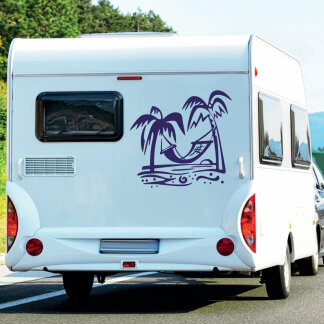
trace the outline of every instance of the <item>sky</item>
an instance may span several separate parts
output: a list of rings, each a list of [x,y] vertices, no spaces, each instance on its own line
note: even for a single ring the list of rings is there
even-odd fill
[[[324,0],[243,0],[157,0],[109,0],[124,13],[137,11],[138,6],[145,12],[152,10],[157,14],[180,35],[215,35],[238,34],[257,34],[298,59],[301,63],[303,71],[309,112],[324,111]]]

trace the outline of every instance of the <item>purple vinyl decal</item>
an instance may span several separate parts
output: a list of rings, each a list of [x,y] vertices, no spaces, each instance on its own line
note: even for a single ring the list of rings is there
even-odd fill
[[[210,184],[220,180],[219,174],[226,174],[226,169],[220,136],[216,121],[219,117],[228,112],[225,101],[231,99],[224,91],[216,90],[211,93],[207,104],[202,98],[195,96],[190,97],[185,103],[182,109],[184,114],[188,111],[187,133],[185,130],[182,113],[174,112],[164,117],[162,111],[154,105],[151,109],[150,114],[144,114],[137,119],[130,129],[142,127],[141,140],[141,148],[144,155],[148,152],[150,157],[149,164],[142,167],[142,171],[138,175],[143,183],[152,187],[161,185],[178,186],[188,186],[195,182],[201,182]],[[182,138],[182,153],[177,143],[177,136]],[[189,138],[190,147],[188,147],[186,153],[183,153],[183,148]],[[161,148],[160,152],[157,152],[158,144]],[[157,157],[163,162],[156,162]],[[194,135],[198,136],[192,140]]]

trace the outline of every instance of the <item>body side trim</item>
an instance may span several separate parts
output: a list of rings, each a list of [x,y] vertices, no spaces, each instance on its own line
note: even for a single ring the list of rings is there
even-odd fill
[[[107,73],[105,72],[81,73],[68,73],[48,74],[44,73],[44,74],[35,73],[35,74],[28,74],[21,73],[13,74],[14,77],[65,77],[86,76],[84,77],[91,76],[121,76],[125,75],[130,76],[141,75],[185,75],[216,74],[248,74],[250,71],[199,71],[177,72],[172,71],[164,72],[160,72],[130,72],[129,73],[123,72],[120,73],[116,72]]]

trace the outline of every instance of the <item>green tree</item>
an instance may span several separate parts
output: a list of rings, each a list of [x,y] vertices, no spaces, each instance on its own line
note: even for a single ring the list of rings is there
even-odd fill
[[[172,28],[168,26],[160,17],[152,11],[144,14],[139,8],[136,13],[130,14],[123,14],[107,0],[100,0],[97,4],[93,4],[91,0],[0,0],[0,40],[2,47],[0,44],[0,79],[5,80],[6,78],[7,58],[11,41],[15,38],[51,38],[75,37],[83,33],[135,32],[173,32]]]
[[[78,27],[78,21],[76,13],[76,7],[71,0],[58,0],[54,1],[48,0],[25,0],[26,6],[27,36],[31,38],[53,38],[74,37],[80,34]]]
[[[26,23],[26,9],[25,0],[5,0],[0,2],[0,36],[1,40],[0,53],[0,79],[5,80],[6,76],[7,58],[11,41],[17,37],[26,37],[26,32],[27,28]]]
[[[18,37],[22,38],[57,37],[74,37],[79,35],[76,5],[72,0],[58,0],[54,1],[46,0],[2,0],[0,3],[0,34],[2,45],[0,48],[0,79],[5,80],[6,76],[7,58],[11,41]]]
[[[6,139],[6,110],[7,106],[6,87],[6,83],[2,80],[0,80],[0,141],[2,141]],[[1,151],[1,146],[0,149]]]
[[[133,31],[134,25],[130,15],[125,15],[121,14],[118,8],[114,8],[108,0],[100,0],[97,5],[93,6],[93,19],[92,32],[95,33],[123,32]]]
[[[133,14],[132,18],[134,22],[135,27],[134,31],[137,32],[173,32],[173,29],[171,27],[167,26],[165,22],[161,19],[159,15],[155,14],[151,9],[148,13],[143,13],[139,7],[137,12]]]
[[[76,0],[76,11],[78,22],[78,28],[81,34],[86,34],[91,33],[93,32],[94,16],[93,7],[91,0]]]
[[[2,80],[0,78],[0,141],[1,141],[5,140],[6,136],[6,109],[7,99],[6,92],[7,88],[6,87],[6,83]],[[0,61],[1,67],[6,63],[7,59],[0,54]],[[2,49],[3,45],[0,36],[0,50]],[[1,144],[0,146],[0,152],[2,149]],[[1,169],[1,160],[0,162],[0,171]]]

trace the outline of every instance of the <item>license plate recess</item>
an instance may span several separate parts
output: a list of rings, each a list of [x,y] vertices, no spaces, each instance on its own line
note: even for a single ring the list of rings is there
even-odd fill
[[[155,254],[159,252],[159,240],[155,239],[102,239],[100,243],[100,253],[105,253],[105,254],[109,253],[116,254]]]

